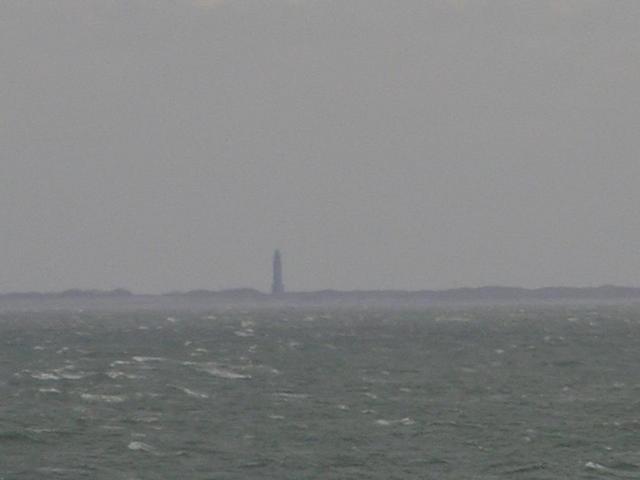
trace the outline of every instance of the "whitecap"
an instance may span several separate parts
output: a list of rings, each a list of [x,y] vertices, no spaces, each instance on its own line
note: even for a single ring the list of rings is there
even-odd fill
[[[128,449],[135,451],[141,451],[149,453],[155,453],[156,449],[150,445],[146,443],[137,441],[133,441],[128,444]]]
[[[56,388],[41,388],[40,387],[39,392],[44,393],[53,393],[58,394],[62,392]]]
[[[585,463],[584,467],[587,469],[600,471],[604,471],[608,470],[606,467],[600,464],[593,462],[590,461]]]
[[[80,396],[84,400],[93,402],[116,403],[121,403],[125,401],[125,397],[120,395],[107,395],[93,394],[84,393]]]
[[[253,378],[249,375],[237,373],[214,365],[208,365],[204,367],[203,366],[202,370],[212,375],[220,378],[231,379],[248,379]]]
[[[240,331],[234,331],[234,333],[236,336],[243,337],[250,337],[254,335],[253,332],[254,331],[245,330],[247,331],[242,331],[238,330]]]
[[[139,415],[136,415],[133,420],[137,423],[142,423],[149,424],[158,422],[161,416],[162,415],[156,415],[143,414]]]
[[[185,387],[175,386],[174,387],[191,397],[203,399],[205,399],[209,398],[209,395],[204,393],[198,392]]]
[[[148,362],[160,362],[165,360],[165,358],[161,357],[141,356],[133,356],[132,359],[137,362],[141,363]]]
[[[407,417],[397,420],[391,420],[379,419],[375,421],[376,424],[382,426],[390,426],[396,424],[404,425],[406,426],[410,426],[415,424],[414,420],[408,417]]]
[[[59,430],[47,428],[29,427],[25,429],[32,433],[38,434],[49,433],[59,433]]]
[[[112,362],[111,361],[110,367],[112,367],[112,368],[119,365],[130,365],[133,363],[129,361],[117,360]]]
[[[167,319],[166,320],[171,323],[175,323],[179,320],[173,317],[167,317]]]
[[[106,374],[109,378],[114,379],[122,378],[131,379],[135,379],[140,378],[140,376],[126,373],[121,371],[111,370],[112,371],[107,371]]]
[[[50,373],[37,372],[30,375],[34,378],[38,380],[60,380],[60,376]]]

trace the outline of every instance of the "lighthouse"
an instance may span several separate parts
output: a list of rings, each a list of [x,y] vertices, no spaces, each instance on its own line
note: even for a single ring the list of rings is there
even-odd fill
[[[273,273],[272,294],[276,295],[284,293],[284,288],[282,270],[282,263],[281,254],[279,250],[275,250],[273,258]]]

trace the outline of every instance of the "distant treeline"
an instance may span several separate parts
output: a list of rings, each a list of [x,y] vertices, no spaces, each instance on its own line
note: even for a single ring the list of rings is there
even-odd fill
[[[135,296],[131,291],[124,289],[102,290],[93,289],[89,290],[77,289],[70,289],[59,292],[15,292],[0,294],[0,298],[16,299],[63,298],[101,298],[124,297]]]
[[[137,295],[126,289],[100,290],[92,290],[72,289],[54,293],[31,292],[21,292],[0,294],[0,299],[93,299],[111,299],[137,297],[168,299],[174,297],[186,300],[191,299],[195,300],[216,299],[238,302],[300,303],[305,304],[336,303],[341,304],[358,303],[406,303],[410,304],[433,303],[480,302],[514,302],[580,300],[640,300],[640,288],[606,285],[598,287],[549,287],[534,289],[495,286],[441,290],[404,291],[396,290],[375,290],[347,291],[329,290],[285,293],[274,296],[254,289],[246,288],[216,291],[208,290],[195,290],[184,292],[172,292],[160,295]]]

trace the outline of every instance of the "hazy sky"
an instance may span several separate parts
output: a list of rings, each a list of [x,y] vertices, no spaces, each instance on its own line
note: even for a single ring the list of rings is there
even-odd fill
[[[496,284],[528,286],[621,284],[640,285],[640,3],[636,0],[385,0],[1,0],[0,9],[0,291],[127,287],[144,293],[196,288],[269,287],[272,249],[283,249],[286,286],[290,289],[415,289]]]

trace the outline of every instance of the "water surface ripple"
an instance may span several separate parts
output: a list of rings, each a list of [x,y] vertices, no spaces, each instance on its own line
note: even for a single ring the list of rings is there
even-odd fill
[[[275,479],[325,478],[348,479],[475,479],[640,478],[640,309],[632,307],[526,308],[505,307],[455,311],[240,311],[196,313],[3,313],[0,317],[0,479]]]

